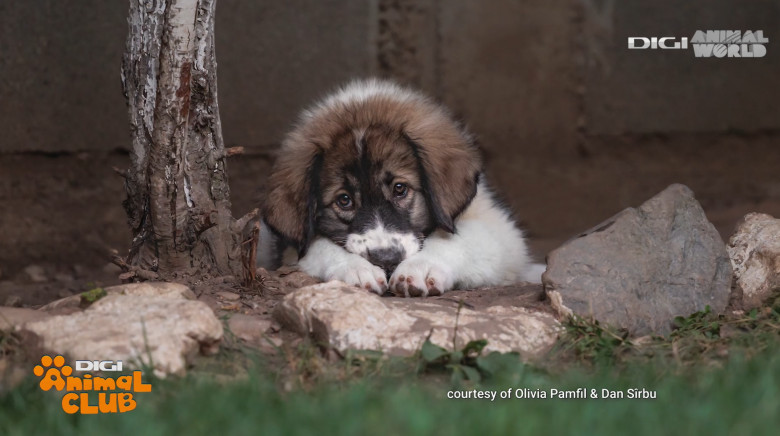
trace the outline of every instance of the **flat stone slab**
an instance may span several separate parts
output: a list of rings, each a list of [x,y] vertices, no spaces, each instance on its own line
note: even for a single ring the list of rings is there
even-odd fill
[[[274,316],[284,327],[303,335],[309,335],[316,341],[329,345],[341,353],[351,350],[376,350],[395,355],[410,355],[418,351],[428,336],[433,343],[452,350],[454,331],[457,322],[457,346],[462,347],[471,340],[487,339],[486,352],[496,351],[503,352],[517,351],[524,360],[531,360],[542,355],[553,346],[561,329],[560,323],[550,313],[519,307],[493,306],[477,310],[461,307],[459,315],[457,305],[444,305],[417,299],[384,298],[338,281],[334,281],[301,288],[288,294],[276,308]]]
[[[100,299],[83,311],[67,315],[52,316],[43,320],[25,323],[21,328],[40,336],[43,349],[61,354],[73,360],[122,360],[126,368],[153,367],[156,375],[162,377],[168,374],[184,372],[188,362],[199,352],[215,352],[223,334],[222,324],[206,304],[188,299],[192,294],[187,286],[168,283],[148,283],[121,285],[115,289],[106,288],[108,295]]]
[[[752,213],[745,216],[730,239],[728,246],[728,251],[732,264],[738,292],[742,294],[736,297],[740,301],[742,309],[750,309],[761,306],[774,291],[780,288],[780,220],[766,214]]]
[[[730,291],[732,269],[726,248],[714,226],[709,222],[691,189],[675,183],[637,208],[628,208],[549,253],[547,270],[542,277],[544,288],[560,316],[574,314],[626,329],[633,335],[666,334],[671,332],[673,318],[704,310],[707,305],[716,313],[722,312],[728,303]]]

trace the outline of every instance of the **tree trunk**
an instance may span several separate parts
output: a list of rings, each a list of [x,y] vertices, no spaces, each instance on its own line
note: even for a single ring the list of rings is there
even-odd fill
[[[124,205],[133,234],[131,249],[125,262],[128,273],[142,279],[157,276],[165,279],[225,275],[242,276],[242,245],[247,224],[258,215],[254,212],[237,221],[231,216],[225,152],[218,108],[216,66],[214,46],[214,17],[216,0],[130,0],[129,31],[122,67],[122,83],[128,105],[132,137],[131,166],[125,175],[127,196]],[[249,234],[257,235],[253,225]]]

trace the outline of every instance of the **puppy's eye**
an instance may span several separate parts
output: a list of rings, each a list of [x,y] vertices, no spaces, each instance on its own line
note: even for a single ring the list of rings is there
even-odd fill
[[[352,198],[347,194],[341,194],[336,198],[336,202],[337,206],[343,210],[351,210],[354,206]]]
[[[402,183],[396,183],[393,187],[393,195],[397,198],[403,198],[407,196],[408,192],[408,187],[406,184]]]

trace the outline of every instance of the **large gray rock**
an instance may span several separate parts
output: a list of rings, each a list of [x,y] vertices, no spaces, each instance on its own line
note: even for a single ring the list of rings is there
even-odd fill
[[[709,306],[715,312],[722,312],[728,304],[732,271],[725,245],[713,225],[709,222],[690,189],[676,183],[637,208],[628,208],[590,230],[569,241],[548,255],[548,267],[542,278],[545,289],[557,311],[562,315],[574,313],[583,317],[591,317],[615,326],[628,329],[634,335],[670,333],[673,317],[685,316]]]
[[[222,324],[205,303],[188,299],[192,294],[187,286],[165,283],[142,283],[106,289],[109,295],[102,298],[83,311],[67,315],[53,316],[40,321],[26,323],[21,328],[39,336],[44,350],[62,354],[73,360],[121,360],[126,368],[153,367],[155,374],[160,377],[173,373],[183,373],[189,360],[199,352],[215,352],[223,334]]]
[[[458,317],[456,303],[448,306],[420,300],[382,298],[358,288],[336,281],[301,288],[286,296],[274,312],[276,319],[285,327],[303,335],[311,335],[316,341],[329,345],[343,353],[349,350],[379,350],[389,354],[410,355],[419,349],[430,333],[430,342],[451,350],[457,315],[457,343],[460,348],[472,340],[484,339],[488,341],[485,351],[517,352],[525,359],[532,359],[546,352],[556,340],[561,326],[551,314],[518,307],[493,306],[479,311],[462,308]]]
[[[776,219],[769,215],[757,213],[752,213],[745,216],[730,239],[728,246],[728,251],[736,280],[736,291],[740,293],[737,297],[744,309],[751,309],[762,305],[772,292],[780,288],[780,219]]]

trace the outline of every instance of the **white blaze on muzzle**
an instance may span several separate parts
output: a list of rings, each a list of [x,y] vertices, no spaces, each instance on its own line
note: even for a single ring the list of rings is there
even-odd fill
[[[385,228],[381,222],[377,222],[376,226],[360,234],[349,234],[345,246],[346,250],[359,255],[385,270],[388,276],[401,261],[418,252],[421,244],[418,238],[411,232],[401,232]]]

